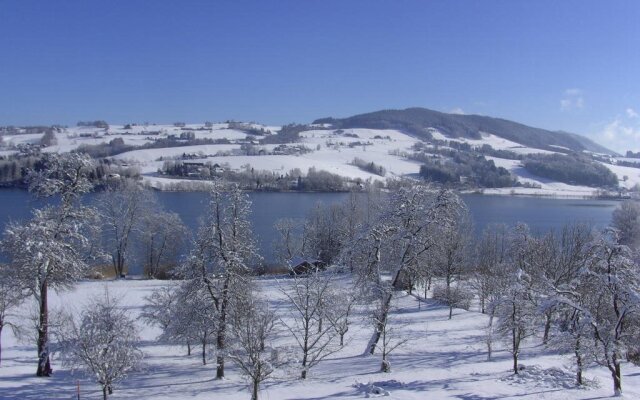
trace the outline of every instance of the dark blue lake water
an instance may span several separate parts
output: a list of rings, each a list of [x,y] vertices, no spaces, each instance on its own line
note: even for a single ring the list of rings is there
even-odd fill
[[[528,223],[534,232],[541,232],[560,227],[568,222],[587,222],[597,226],[604,227],[610,223],[612,212],[619,202],[604,200],[577,200],[528,197],[473,195],[462,195],[473,217],[476,231],[480,232],[488,223],[503,223],[510,225],[520,222]],[[342,202],[349,194],[344,193],[271,193],[257,192],[249,194],[253,204],[252,221],[254,232],[257,236],[261,252],[267,262],[273,261],[272,246],[274,239],[274,222],[281,218],[305,218],[317,202],[329,204]],[[208,194],[200,192],[159,192],[157,196],[166,209],[178,213],[186,225],[195,231],[207,205]],[[20,221],[29,218],[31,209],[44,203],[35,199],[27,192],[15,189],[1,189],[0,194],[0,227],[4,228],[8,220]]]

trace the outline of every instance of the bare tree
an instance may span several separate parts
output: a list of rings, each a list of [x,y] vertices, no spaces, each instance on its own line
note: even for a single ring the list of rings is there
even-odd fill
[[[107,399],[108,395],[112,393],[114,384],[126,378],[130,371],[134,370],[140,363],[143,357],[143,353],[138,347],[139,338],[138,331],[134,321],[124,309],[120,307],[117,301],[110,298],[107,289],[102,297],[94,298],[88,307],[82,311],[79,322],[70,317],[60,339],[64,363],[74,369],[80,369],[89,377],[93,378],[102,387],[103,399]]]
[[[163,332],[167,332],[173,323],[175,315],[175,307],[179,300],[178,291],[172,286],[167,285],[157,289],[152,292],[151,295],[145,297],[145,303],[141,315],[142,319],[148,324],[158,326]]]
[[[453,308],[458,305],[456,299],[457,292],[453,286],[458,283],[464,273],[468,271],[468,264],[470,256],[472,237],[472,229],[471,219],[466,209],[463,209],[452,222],[438,227],[436,234],[439,239],[436,243],[435,250],[434,274],[444,280],[445,288],[445,297],[446,301],[449,306],[449,320],[453,315]]]
[[[380,350],[382,355],[381,368],[381,372],[387,373],[391,372],[391,364],[389,360],[389,355],[398,348],[404,345],[408,342],[408,337],[403,336],[401,333],[402,327],[396,323],[392,323],[392,319],[390,316],[390,311],[384,303],[383,301],[378,301],[372,312],[371,317],[376,329],[380,329],[381,343]]]
[[[344,346],[344,338],[348,331],[352,323],[352,316],[357,299],[357,297],[352,289],[346,285],[341,287],[332,287],[325,302],[324,311],[324,317],[334,329],[339,338],[340,347]]]
[[[343,243],[341,239],[340,231],[339,227],[344,218],[341,207],[337,205],[324,206],[322,203],[318,203],[308,216],[304,225],[302,253],[304,256],[316,258],[328,264],[332,263],[337,258]]]
[[[217,363],[216,378],[224,379],[225,354],[227,347],[227,318],[232,310],[234,297],[241,295],[245,289],[250,272],[251,262],[259,259],[249,220],[251,202],[235,183],[228,185],[216,181],[211,187],[209,209],[206,222],[201,227],[194,244],[192,252],[180,272],[181,276],[192,283],[192,288],[206,294],[212,302],[216,315],[216,345]]]
[[[59,195],[60,203],[56,206],[48,206],[34,211],[32,219],[24,224],[10,223],[5,229],[2,248],[10,261],[14,282],[37,301],[39,310],[37,350],[38,354],[37,376],[50,376],[52,372],[50,364],[49,337],[48,289],[66,289],[73,286],[89,267],[88,260],[93,251],[92,228],[98,226],[94,210],[81,204],[79,200],[81,195],[89,191],[92,186],[87,177],[91,164],[90,160],[84,155],[73,153],[63,155],[51,154],[45,156],[43,172],[30,174],[31,190],[41,196]]]
[[[557,235],[553,231],[546,235],[542,244],[546,249],[542,257],[538,257],[537,270],[539,272],[537,282],[539,294],[543,308],[544,323],[543,344],[549,343],[552,322],[557,312],[555,305],[558,304],[552,299],[554,291],[553,289],[571,284],[572,280],[576,279],[585,266],[590,255],[590,248],[593,238],[591,226],[584,224],[566,224]],[[567,324],[575,322],[581,325],[579,315],[575,315],[576,321],[570,322],[574,317],[568,319],[566,314],[559,320],[565,324],[565,330],[571,328]]]
[[[255,298],[253,294],[249,295],[239,299],[241,303],[234,306],[234,312],[231,316],[231,325],[232,341],[229,352],[229,358],[236,363],[242,372],[249,380],[251,384],[251,400],[258,400],[259,390],[261,383],[270,377],[275,371],[278,365],[277,360],[274,359],[275,349],[267,347],[266,343],[274,334],[276,319],[275,314],[268,308],[268,304]]]
[[[18,319],[18,316],[14,312],[17,307],[22,303],[25,297],[19,287],[11,281],[11,275],[6,265],[0,265],[0,365],[2,360],[2,349],[1,336],[4,327],[10,327],[16,335],[20,327],[14,323],[14,319]]]
[[[298,223],[294,220],[290,218],[285,218],[277,220],[274,226],[277,233],[278,234],[274,242],[274,251],[282,265],[289,265],[289,263],[293,258],[301,255],[304,247],[303,237]]]
[[[146,212],[153,208],[155,201],[149,190],[144,188],[134,181],[130,180],[123,180],[101,193],[97,202],[99,211],[103,221],[104,229],[105,246],[111,256],[113,268],[117,278],[123,277],[129,261],[129,253],[131,242],[135,233],[139,231]]]
[[[149,278],[167,277],[171,268],[176,266],[178,262],[178,256],[180,251],[186,242],[188,237],[188,231],[180,218],[177,214],[160,210],[154,212],[146,213],[142,219],[141,224],[141,244],[143,249],[144,271]]]
[[[181,285],[178,294],[178,300],[174,306],[172,322],[165,334],[167,339],[181,340],[185,340],[189,343],[198,343],[201,347],[201,356],[203,365],[207,364],[208,347],[216,343],[216,337],[218,332],[219,316],[217,310],[208,294],[201,285],[194,286],[192,282],[187,281]],[[216,349],[218,353],[224,350]]]
[[[472,267],[470,284],[475,290],[480,302],[480,311],[486,314],[488,306],[494,302],[500,294],[501,287],[499,277],[504,270],[504,264],[507,259],[508,243],[508,228],[504,225],[498,224],[496,225],[489,225],[483,232],[476,246],[475,256],[476,260]]]
[[[629,246],[631,248],[636,249],[640,248],[640,202],[631,200],[620,203],[619,207],[614,210],[612,216],[612,226],[618,230],[619,240],[620,244]]]
[[[510,241],[510,256],[505,273],[501,295],[492,306],[498,319],[498,324],[496,328],[496,333],[503,338],[513,359],[513,370],[515,375],[519,373],[518,363],[522,342],[535,333],[535,325],[539,317],[535,298],[536,294],[533,288],[533,279],[528,273],[530,264],[535,257],[534,249],[536,245],[535,240],[530,234],[528,228],[524,225],[519,225]]]
[[[443,227],[454,224],[465,207],[458,196],[447,190],[435,191],[425,186],[402,187],[392,195],[384,210],[376,220],[365,226],[361,234],[342,254],[343,262],[352,264],[356,273],[356,285],[365,292],[381,297],[386,305],[382,310],[388,310],[395,289],[399,289],[404,274],[410,269],[421,263],[437,243],[438,237],[434,234]],[[368,347],[369,354],[373,354],[383,329],[377,328]]]
[[[637,333],[630,325],[640,314],[640,268],[633,262],[632,255],[627,246],[620,245],[616,233],[612,232],[595,240],[591,258],[588,264],[588,273],[584,276],[583,284],[590,288],[589,295],[592,299],[586,305],[587,317],[591,325],[594,339],[597,345],[596,361],[609,369],[613,382],[614,393],[619,396],[622,392],[622,379],[621,366],[627,347],[632,344],[637,344],[640,339]]]
[[[295,274],[289,285],[281,289],[292,308],[291,318],[281,320],[293,337],[302,354],[301,359],[301,379],[307,379],[309,370],[328,356],[338,351],[340,347],[334,345],[333,339],[336,334],[331,324],[321,324],[322,319],[325,313],[324,307],[327,303],[332,281],[330,274],[316,269],[304,275]]]

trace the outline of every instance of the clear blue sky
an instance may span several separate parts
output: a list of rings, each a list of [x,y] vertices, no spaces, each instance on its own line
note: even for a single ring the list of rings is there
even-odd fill
[[[75,124],[78,120],[103,119],[113,123],[144,122],[251,120],[267,123],[307,122],[323,116],[344,116],[386,108],[421,106],[444,111],[452,110],[502,117],[545,128],[566,130],[586,134],[615,149],[640,148],[640,46],[640,1],[527,1],[425,0],[351,1],[347,0],[113,1],[58,1],[0,0],[0,124]]]

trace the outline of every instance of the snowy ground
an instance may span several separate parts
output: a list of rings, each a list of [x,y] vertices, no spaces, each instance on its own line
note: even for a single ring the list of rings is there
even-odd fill
[[[598,387],[580,389],[573,387],[570,357],[552,354],[539,345],[539,338],[528,343],[520,361],[528,368],[517,378],[510,373],[511,358],[499,345],[492,361],[487,361],[482,339],[487,317],[477,312],[456,310],[453,320],[447,320],[448,309],[431,300],[423,302],[405,294],[399,294],[392,320],[407,323],[406,331],[413,340],[391,356],[392,373],[379,373],[380,357],[362,355],[372,332],[370,323],[359,316],[348,334],[345,348],[311,370],[311,377],[306,381],[297,380],[284,370],[264,384],[261,395],[263,399],[354,399],[383,396],[386,391],[391,399],[461,399],[470,400],[493,399],[597,399],[609,397],[612,393],[610,378],[605,368],[593,368],[586,373],[587,378],[595,380]],[[214,381],[215,367],[211,364],[203,366],[198,354],[188,357],[183,347],[160,344],[155,341],[158,330],[141,324],[143,349],[146,355],[144,371],[136,373],[114,391],[113,399],[249,399],[245,383],[231,363],[224,381]],[[72,375],[53,358],[54,377],[48,378],[35,378],[35,346],[31,343],[19,343],[7,329],[3,340],[3,359],[0,368],[0,399],[74,399],[76,379],[80,381],[82,398],[100,398],[98,387],[83,377]],[[74,311],[86,303],[89,296],[98,295],[108,286],[111,295],[121,295],[123,304],[135,315],[139,313],[145,296],[166,282],[133,280],[113,282],[83,282],[73,291],[52,296],[52,305]],[[623,368],[623,387],[626,399],[640,399],[640,368],[625,364]],[[286,318],[289,312],[278,289],[283,284],[271,278],[260,281],[265,294],[282,317]],[[372,394],[372,388],[382,395]],[[23,315],[29,315],[26,306]]]
[[[205,129],[203,124],[185,125],[200,139],[227,139],[231,144],[208,145],[135,150],[117,155],[112,158],[139,168],[145,180],[154,183],[163,183],[167,180],[158,176],[157,171],[162,167],[164,159],[179,158],[184,153],[192,155],[191,161],[217,163],[238,171],[248,165],[257,170],[266,170],[283,175],[297,167],[304,173],[312,167],[350,178],[381,180],[399,177],[414,176],[419,172],[420,164],[401,156],[412,152],[412,146],[421,140],[395,130],[357,129],[346,129],[337,134],[334,130],[318,129],[302,132],[299,143],[312,151],[297,155],[269,155],[251,156],[243,155],[239,148],[245,139],[258,140],[262,136],[252,136],[238,130],[230,129],[226,123],[219,123]],[[121,137],[127,145],[140,146],[171,135],[179,136],[186,131],[172,125],[136,125],[127,130],[121,125],[113,125],[107,130],[89,127],[71,127],[55,135],[59,144],[43,149],[47,152],[67,152],[84,145],[96,145]],[[589,187],[571,185],[547,180],[532,175],[522,168],[519,161],[492,157],[486,157],[515,174],[519,182],[540,185],[540,188],[510,188],[486,190],[485,193],[498,194],[517,194],[565,197],[581,197],[594,195],[597,190]],[[484,132],[481,139],[449,138],[432,128],[431,133],[435,139],[466,143],[476,147],[487,144],[498,150],[508,150],[519,154],[552,153],[551,151],[533,148]],[[640,183],[640,169],[604,164],[618,176],[622,187],[629,189]],[[12,154],[16,145],[39,143],[42,134],[5,135],[5,147],[0,150],[0,156]],[[382,177],[363,170],[352,164],[355,157],[385,167],[387,174]],[[280,127],[250,124],[254,127],[276,133]],[[270,152],[276,145],[256,145]]]

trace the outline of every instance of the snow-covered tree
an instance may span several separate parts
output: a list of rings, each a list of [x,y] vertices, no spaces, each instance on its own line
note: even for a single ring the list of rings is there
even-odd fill
[[[445,299],[449,307],[449,320],[453,315],[453,309],[457,305],[457,288],[453,286],[458,283],[466,272],[469,270],[468,265],[470,255],[472,240],[472,226],[470,217],[465,207],[450,224],[444,224],[437,228],[435,235],[438,237],[434,250],[435,259],[433,265],[433,273],[444,280],[445,290]]]
[[[157,289],[148,297],[141,316],[146,323],[160,327],[162,331],[158,339],[164,342],[186,344],[188,350],[187,354],[191,355],[192,344],[197,344],[201,345],[201,354],[203,366],[207,364],[208,354],[208,348],[214,343],[217,317],[215,308],[208,294],[203,291],[203,287],[199,285],[195,286],[193,281],[184,281],[179,287],[167,286]]]
[[[330,264],[337,258],[343,243],[339,227],[344,219],[343,210],[339,205],[324,206],[322,203],[318,203],[307,217],[304,225],[302,255],[318,259]]]
[[[325,313],[325,308],[328,303],[333,281],[330,273],[315,269],[306,274],[300,275],[295,274],[288,284],[281,289],[292,309],[291,315],[281,320],[294,339],[301,354],[300,360],[301,378],[306,380],[309,370],[315,366],[322,360],[340,349],[334,342],[336,332],[331,324],[321,324]]]
[[[269,308],[267,303],[256,298],[255,294],[249,293],[250,295],[239,298],[230,319],[231,344],[229,350],[229,358],[239,367],[243,374],[250,382],[252,400],[258,400],[259,391],[261,383],[267,379],[275,372],[279,362],[275,358],[276,350],[267,346],[267,342],[275,334],[276,316]]]
[[[218,333],[219,316],[216,308],[206,290],[200,285],[194,285],[193,282],[188,281],[182,284],[178,292],[178,300],[175,305],[173,313],[173,319],[166,333],[166,339],[185,340],[189,343],[196,343],[200,345],[203,366],[207,364],[207,360],[208,348],[212,345],[216,344],[216,337]],[[216,348],[217,355],[225,349]]]
[[[496,224],[486,227],[476,245],[475,256],[475,263],[472,264],[470,282],[471,287],[475,289],[480,305],[480,312],[487,313],[488,306],[494,302],[500,294],[501,287],[499,277],[505,269],[503,263],[507,260],[508,242],[508,228],[502,224]]]
[[[612,226],[618,230],[619,240],[620,244],[626,245],[634,249],[640,249],[640,202],[631,200],[622,202],[612,213]]]
[[[190,289],[206,294],[213,304],[216,316],[216,340],[217,368],[216,375],[218,379],[224,378],[225,356],[227,348],[228,318],[235,297],[242,295],[247,284],[251,266],[251,262],[259,258],[249,219],[250,207],[251,203],[247,195],[235,184],[225,184],[217,181],[212,184],[209,207],[206,221],[200,229],[193,245],[193,250],[181,269],[180,273],[181,277],[191,282]]]
[[[142,318],[147,324],[159,327],[163,333],[167,332],[175,319],[175,309],[179,299],[177,288],[167,285],[154,290],[150,295],[145,297],[145,303],[141,315]]]
[[[396,323],[392,320],[388,306],[380,299],[373,308],[371,314],[371,318],[375,328],[380,330],[380,350],[382,358],[381,363],[381,372],[387,373],[391,372],[391,364],[389,360],[390,354],[398,348],[404,345],[408,342],[408,337],[402,333],[403,326]]]
[[[16,334],[18,330],[18,326],[15,322],[19,317],[14,313],[16,308],[24,301],[24,295],[20,289],[11,280],[10,271],[6,265],[0,265],[0,366],[2,361],[2,343],[1,341],[3,329],[7,327],[11,328]]]
[[[390,200],[376,219],[364,227],[360,235],[342,254],[342,259],[345,264],[352,265],[356,274],[356,285],[367,294],[383,299],[384,306],[381,310],[388,310],[394,290],[402,288],[403,278],[408,271],[427,261],[429,253],[437,243],[438,238],[435,233],[447,226],[453,225],[464,210],[464,205],[457,195],[447,190],[435,191],[426,186],[418,185],[410,187],[402,187],[392,194]],[[382,329],[376,329],[368,350],[372,355],[382,334]]]
[[[496,332],[503,340],[512,356],[514,373],[518,374],[519,370],[518,365],[521,345],[524,340],[534,334],[539,315],[534,288],[534,280],[528,272],[532,263],[536,256],[535,251],[537,245],[536,241],[530,234],[528,228],[524,225],[518,225],[510,241],[510,256],[506,268],[500,296],[492,306],[497,320]]]
[[[112,393],[115,384],[125,379],[131,371],[138,367],[143,357],[142,351],[138,348],[139,334],[135,323],[124,308],[120,307],[117,300],[111,299],[106,289],[104,295],[96,298],[83,310],[78,321],[69,316],[66,326],[61,335],[62,354],[64,363],[72,368],[81,370],[89,377],[95,380],[102,388],[104,400]]]
[[[37,349],[38,353],[37,376],[50,376],[52,372],[50,364],[49,338],[48,289],[67,289],[73,286],[89,268],[88,259],[94,253],[93,229],[98,226],[94,210],[81,204],[79,198],[93,188],[87,176],[91,166],[91,160],[84,155],[73,153],[61,155],[49,154],[44,157],[41,173],[30,173],[30,189],[38,195],[47,197],[56,196],[60,199],[59,204],[34,210],[31,220],[23,223],[11,223],[7,225],[2,243],[2,250],[10,261],[13,281],[17,283],[18,287],[36,300],[39,312]]]
[[[619,244],[615,231],[596,239],[594,243],[587,271],[583,278],[583,284],[590,289],[589,294],[590,300],[587,304],[585,316],[591,325],[593,336],[597,347],[596,362],[608,368],[612,376],[614,392],[617,396],[622,393],[622,381],[621,364],[625,357],[629,346],[636,345],[640,341],[640,337],[636,336],[637,330],[630,325],[640,312],[640,268],[633,262],[632,255],[628,247]]]
[[[544,328],[543,343],[548,344],[553,319],[557,312],[554,297],[555,292],[552,288],[558,288],[569,284],[577,278],[589,258],[590,246],[593,239],[591,226],[584,224],[566,224],[557,235],[552,230],[544,239],[542,245],[546,247],[545,256],[539,257],[537,269],[539,273],[536,284],[541,301],[545,323]],[[564,323],[565,330],[567,326],[566,314],[558,319]]]
[[[348,331],[352,323],[354,307],[358,298],[351,287],[334,285],[334,287],[331,287],[324,305],[324,318],[334,329],[339,338],[340,346],[344,346],[344,338]]]
[[[142,219],[141,224],[141,244],[143,251],[143,268],[147,276],[151,278],[167,277],[172,267],[176,266],[178,262],[178,254],[188,240],[188,231],[179,216],[175,213],[167,212],[160,209],[156,209],[146,213]]]
[[[141,224],[147,214],[154,205],[154,199],[150,191],[144,188],[136,182],[131,180],[125,180],[118,183],[101,193],[97,201],[99,211],[104,228],[105,249],[109,252],[116,277],[123,277],[130,260],[130,249],[134,234],[141,230]]]
[[[282,265],[288,265],[293,258],[302,255],[302,250],[304,246],[301,231],[300,223],[296,223],[296,221],[290,218],[284,218],[276,221],[274,227],[277,234],[273,245],[276,256]]]

